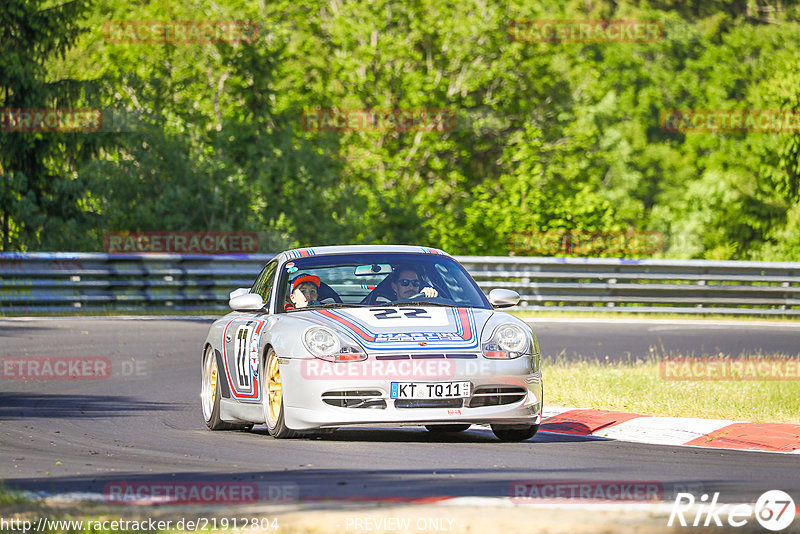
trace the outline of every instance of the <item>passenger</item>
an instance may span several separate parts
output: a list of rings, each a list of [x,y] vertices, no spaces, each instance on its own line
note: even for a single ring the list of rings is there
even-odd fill
[[[289,296],[290,303],[286,303],[285,310],[295,309],[304,308],[310,305],[318,304],[318,292],[321,282],[320,278],[316,276],[307,274],[300,274],[292,280],[291,287],[291,292]]]

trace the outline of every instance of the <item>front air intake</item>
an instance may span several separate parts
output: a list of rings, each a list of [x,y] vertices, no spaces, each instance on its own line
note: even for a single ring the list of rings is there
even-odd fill
[[[386,403],[380,391],[372,390],[356,390],[354,391],[336,391],[326,392],[322,394],[322,398],[323,402],[329,405],[344,408],[361,408],[386,409]]]
[[[481,387],[476,389],[468,403],[469,408],[504,405],[518,402],[524,399],[527,393],[526,389],[521,387],[507,386],[501,386],[497,387]]]

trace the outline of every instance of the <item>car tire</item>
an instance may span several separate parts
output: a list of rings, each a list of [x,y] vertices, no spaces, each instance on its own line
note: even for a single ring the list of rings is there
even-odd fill
[[[220,405],[221,391],[219,385],[219,374],[217,366],[217,361],[212,347],[208,346],[203,357],[201,384],[201,407],[205,423],[212,430],[249,430],[254,425],[250,424],[241,424],[225,422],[220,419]]]
[[[277,354],[270,348],[267,352],[264,362],[262,377],[262,403],[267,430],[270,436],[276,439],[286,439],[299,437],[301,434],[288,428],[285,423],[285,413],[283,397],[283,391]]]
[[[526,440],[534,436],[537,432],[539,428],[539,424],[523,426],[517,425],[491,425],[492,431],[496,437],[502,441],[513,442],[517,442]]]
[[[454,433],[466,431],[470,428],[471,424],[432,424],[430,425],[425,425],[425,428],[429,431],[433,433]]]

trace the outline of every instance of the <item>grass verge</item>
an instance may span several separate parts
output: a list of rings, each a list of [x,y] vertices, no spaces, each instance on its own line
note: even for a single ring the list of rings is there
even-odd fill
[[[740,321],[754,321],[800,323],[800,317],[762,314],[743,315],[739,314],[707,314],[687,313],[629,312],[588,311],[584,312],[568,311],[559,311],[555,309],[543,311],[513,310],[503,310],[522,319],[553,318],[569,319],[573,318],[582,319],[642,319],[656,320],[654,319],[713,321],[725,320]]]
[[[110,513],[80,513],[81,505],[74,505],[72,512],[43,510],[35,514],[4,515],[3,519],[12,525],[0,532],[50,534],[178,534],[186,532],[212,532],[269,534],[339,534],[343,532],[406,532],[410,533],[451,532],[455,534],[469,534],[479,532],[501,532],[505,534],[548,532],[552,534],[588,534],[629,531],[644,534],[672,533],[675,529],[666,526],[668,519],[666,513],[655,509],[605,510],[575,508],[566,513],[560,508],[548,509],[527,507],[445,506],[436,503],[411,505],[382,502],[344,506],[311,508],[299,507],[278,511],[238,508],[205,507],[201,510],[173,509],[146,507],[135,510],[131,507]],[[169,529],[150,528],[148,519],[171,520]],[[127,523],[127,530],[114,527],[113,521],[140,521],[142,528],[134,529]],[[183,528],[174,526],[180,520],[200,524],[199,528]],[[229,528],[211,528],[213,518],[218,518],[217,525],[228,522]],[[47,522],[39,530],[37,522],[46,513]],[[231,528],[235,516],[238,528]],[[246,519],[249,527],[241,528]],[[704,530],[712,533],[719,532],[713,529]]]
[[[26,502],[29,500],[20,492],[6,488],[4,482],[0,479],[0,505],[15,504]]]
[[[659,357],[617,362],[592,359],[569,359],[558,357],[543,362],[546,402],[550,405],[611,410],[663,416],[711,418],[742,420],[759,423],[800,423],[800,380],[667,380],[662,378]],[[796,359],[785,355],[744,356],[744,359],[767,359],[771,358]]]

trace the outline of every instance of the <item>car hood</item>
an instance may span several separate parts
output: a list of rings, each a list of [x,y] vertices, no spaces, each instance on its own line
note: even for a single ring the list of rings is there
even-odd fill
[[[440,351],[473,351],[480,350],[481,335],[486,324],[496,312],[484,309],[411,305],[407,306],[342,308],[301,311],[304,318],[348,334],[370,352],[435,350]]]

